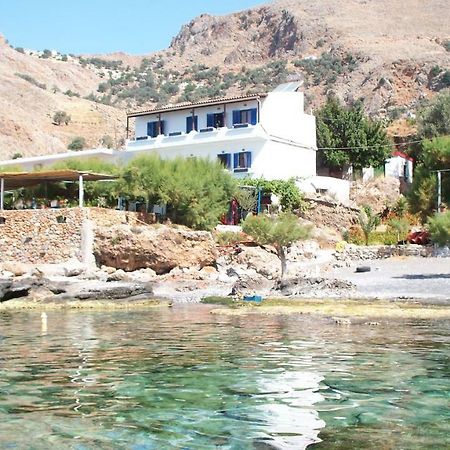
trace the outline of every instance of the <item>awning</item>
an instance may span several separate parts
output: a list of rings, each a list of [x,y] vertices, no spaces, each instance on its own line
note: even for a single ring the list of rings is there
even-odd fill
[[[81,171],[65,169],[63,170],[58,170],[35,172],[0,172],[0,209],[3,209],[4,203],[4,194],[5,190],[11,190],[39,185],[46,183],[70,181],[74,182],[79,181],[79,206],[82,207],[84,198],[83,181],[97,181],[118,179],[115,175],[102,174],[86,171]]]

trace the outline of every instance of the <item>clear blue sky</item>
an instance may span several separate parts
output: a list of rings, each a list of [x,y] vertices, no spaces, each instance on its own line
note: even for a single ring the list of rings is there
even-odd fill
[[[38,50],[53,49],[66,53],[104,53],[122,50],[134,54],[148,53],[166,48],[169,44],[172,37],[177,34],[181,26],[202,13],[219,14],[226,14],[262,4],[265,0],[48,0],[0,0],[0,33],[4,34],[13,46],[19,46]]]

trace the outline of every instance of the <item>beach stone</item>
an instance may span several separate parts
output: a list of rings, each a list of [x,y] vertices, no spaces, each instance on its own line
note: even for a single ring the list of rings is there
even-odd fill
[[[5,271],[13,274],[13,276],[22,276],[30,272],[30,268],[28,265],[18,262],[6,262],[2,263],[1,268]]]

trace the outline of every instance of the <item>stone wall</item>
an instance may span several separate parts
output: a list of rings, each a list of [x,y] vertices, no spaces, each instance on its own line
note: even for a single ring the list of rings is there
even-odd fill
[[[336,251],[335,254],[336,259],[340,261],[359,260],[365,260],[384,259],[395,256],[405,256],[428,257],[436,255],[432,246],[424,246],[412,244],[408,245],[402,245],[398,246],[394,245],[386,245],[358,246],[349,243],[342,251]]]
[[[72,258],[79,258],[81,249],[81,232],[82,224],[87,216],[87,211],[79,208],[65,209],[19,210],[6,210],[0,212],[0,262],[10,261],[28,263],[57,263],[66,261]]]
[[[66,209],[17,210],[8,210],[0,211],[0,262],[47,263],[61,263],[73,258],[81,261],[82,257],[83,226],[90,219],[94,227],[109,227],[119,224],[137,225],[144,223],[152,223],[154,219],[153,215],[98,208],[68,208]]]

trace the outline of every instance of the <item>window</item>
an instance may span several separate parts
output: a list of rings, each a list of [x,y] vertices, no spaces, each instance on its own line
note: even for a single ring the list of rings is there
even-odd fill
[[[223,112],[221,113],[217,113],[207,114],[207,127],[212,127],[219,128],[224,126],[224,114]]]
[[[234,172],[246,172],[251,166],[251,152],[247,151],[245,151],[238,153],[234,153],[234,160],[233,162]]]
[[[186,133],[188,133],[193,130],[198,131],[198,116],[191,116],[193,115],[186,117]]]
[[[228,169],[231,169],[231,154],[229,153],[218,154],[218,159],[223,166]]]
[[[238,124],[245,124],[245,123],[249,124],[256,125],[257,121],[257,111],[256,107],[251,109],[239,110],[234,110],[233,113],[233,125]]]
[[[164,134],[164,122],[166,121],[155,121],[151,122],[147,122],[147,135],[150,137],[154,138],[161,134]]]

